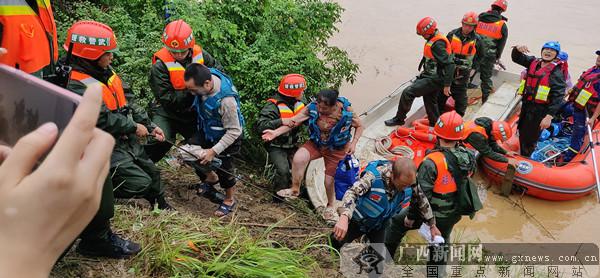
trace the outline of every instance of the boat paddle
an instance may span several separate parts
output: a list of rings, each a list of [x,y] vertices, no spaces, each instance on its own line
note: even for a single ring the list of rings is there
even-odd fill
[[[591,151],[592,155],[592,159],[595,177],[596,185],[597,196],[600,203],[600,182],[597,165],[596,158],[595,150],[594,147],[595,145],[593,141],[592,130],[591,126],[593,123],[588,124],[590,125],[586,124],[586,125],[589,138],[589,144]],[[587,113],[587,109],[586,111],[586,122],[589,122],[589,116]]]
[[[501,194],[506,197],[510,196],[515,175],[516,169],[513,165],[509,164],[508,163],[506,170],[501,186]]]

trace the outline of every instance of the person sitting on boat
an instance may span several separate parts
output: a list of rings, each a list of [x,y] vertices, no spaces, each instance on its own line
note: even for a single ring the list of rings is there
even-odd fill
[[[453,81],[455,68],[452,57],[450,43],[446,37],[438,31],[436,21],[430,17],[424,17],[417,25],[417,34],[421,36],[427,41],[424,47],[423,57],[419,67],[419,71],[423,66],[423,70],[414,82],[403,91],[401,96],[396,114],[393,118],[385,121],[385,125],[389,126],[404,125],[407,115],[410,110],[415,98],[419,97],[423,97],[426,112],[431,126],[434,124],[439,116],[437,101],[437,96],[442,90],[444,95],[450,96],[450,88]]]
[[[340,217],[330,237],[332,246],[338,251],[345,243],[349,243],[365,234],[371,243],[383,243],[386,223],[390,217],[407,210],[403,208],[403,204],[414,203],[419,209],[419,214],[429,224],[432,234],[441,235],[435,224],[435,219],[430,205],[425,195],[416,182],[416,167],[412,159],[400,157],[393,162],[386,160],[371,161],[366,167],[361,176],[344,195],[341,206],[337,210]]]
[[[454,29],[447,34],[447,38],[450,42],[456,68],[454,80],[450,88],[451,96],[455,102],[455,110],[463,117],[467,108],[467,85],[469,82],[470,74],[473,69],[473,65],[478,63],[481,60],[486,49],[481,36],[474,32],[477,22],[477,14],[474,12],[468,12],[463,16],[461,28]],[[438,94],[437,101],[440,113],[444,112],[446,101],[450,96],[443,94]]]
[[[477,150],[482,157],[486,157],[498,162],[507,163],[514,166],[517,166],[517,159],[505,155],[515,154],[506,150],[498,145],[497,141],[503,142],[512,137],[512,130],[509,124],[503,121],[494,121],[487,117],[479,117],[472,121],[465,122],[464,138],[463,142],[469,145],[476,150]]]
[[[468,176],[476,169],[476,159],[470,151],[458,144],[463,137],[464,127],[462,117],[455,110],[441,115],[433,130],[438,139],[438,144],[434,150],[427,154],[417,171],[417,181],[427,198],[432,208],[435,219],[435,223],[446,243],[450,242],[450,236],[454,225],[459,222],[464,211],[460,208],[459,191],[469,186]],[[407,231],[413,229],[418,229],[423,222],[428,222],[422,216],[422,204],[416,203],[411,203],[408,213],[404,218],[400,215],[392,217],[386,232],[385,243],[388,250],[393,257],[396,250]],[[478,206],[482,205],[477,198]],[[435,262],[439,264],[444,262]]]
[[[303,75],[297,74],[288,74],[281,79],[277,92],[266,102],[259,115],[257,122],[257,130],[261,133],[267,129],[275,129],[282,125],[283,120],[291,118],[300,113],[305,106],[301,100],[306,86],[306,81]],[[268,154],[268,159],[275,169],[275,175],[273,179],[273,193],[288,187],[291,179],[290,170],[293,157],[298,148],[299,133],[302,129],[294,129],[272,141],[265,144],[265,148]],[[277,201],[276,197],[273,201]]]
[[[268,142],[298,126],[308,120],[309,140],[297,150],[294,156],[292,164],[292,181],[291,188],[284,189],[277,192],[278,196],[282,198],[296,198],[299,194],[300,185],[307,167],[310,161],[323,157],[325,165],[325,185],[328,201],[327,207],[323,211],[323,219],[334,224],[337,220],[337,214],[334,209],[335,194],[334,183],[334,176],[337,168],[338,162],[344,158],[346,154],[353,154],[357,143],[363,132],[363,126],[357,114],[353,112],[350,101],[343,97],[339,97],[339,91],[326,89],[319,92],[317,96],[317,100],[311,103],[298,114],[291,118],[281,120],[283,125],[274,130],[268,129],[263,131],[262,139]],[[353,137],[351,133],[352,128],[356,129]]]
[[[583,143],[584,137],[586,133],[586,124],[588,124],[593,125],[600,114],[599,96],[600,90],[600,50],[598,50],[595,65],[582,73],[574,87],[571,88],[568,93],[568,101],[563,110],[563,116],[569,116],[569,114],[573,116],[573,130],[569,148],[563,154],[563,161],[568,162],[572,160],[575,155],[579,153]],[[586,116],[592,115],[587,123],[586,122]]]
[[[527,75],[522,79],[518,90],[518,94],[522,95],[522,106],[518,126],[521,155],[529,157],[535,149],[538,140],[542,131],[550,126],[553,118],[555,118],[563,102],[566,86],[564,74],[560,69],[559,65],[555,60],[561,49],[559,42],[551,41],[543,45],[540,59],[526,54],[530,52],[527,46],[521,45],[513,47],[512,54],[512,60],[528,69]]]

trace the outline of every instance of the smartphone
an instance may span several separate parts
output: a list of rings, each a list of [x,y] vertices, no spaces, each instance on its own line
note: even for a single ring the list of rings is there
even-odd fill
[[[0,65],[0,144],[11,146],[15,144],[18,139],[37,128],[42,124],[48,122],[54,122],[58,127],[60,132],[64,129],[72,117],[76,108],[81,100],[81,96],[36,77],[11,67],[4,65]]]

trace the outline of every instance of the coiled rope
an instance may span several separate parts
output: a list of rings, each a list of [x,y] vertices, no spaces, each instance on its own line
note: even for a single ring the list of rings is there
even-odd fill
[[[386,136],[383,136],[375,139],[375,150],[377,154],[381,155],[387,159],[391,159],[395,157],[405,157],[413,159],[415,154],[413,150],[407,146],[396,146],[389,150],[392,145],[392,141],[390,137]]]

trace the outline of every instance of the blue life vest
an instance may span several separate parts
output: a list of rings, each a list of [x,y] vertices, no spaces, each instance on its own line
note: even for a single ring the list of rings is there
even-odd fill
[[[362,232],[368,232],[383,227],[386,220],[402,210],[403,206],[408,200],[409,203],[413,190],[409,187],[401,192],[396,193],[391,200],[388,197],[381,174],[377,169],[377,167],[390,163],[388,160],[377,160],[369,163],[361,175],[367,172],[371,172],[375,177],[370,190],[367,194],[362,196],[357,200],[357,204],[352,218],[360,224],[360,228]]]
[[[351,105],[347,99],[343,97],[338,97],[337,101],[341,102],[343,104],[342,115],[338,122],[331,130],[328,140],[324,142],[321,138],[321,131],[317,124],[317,122],[319,115],[317,108],[317,103],[313,102],[308,105],[309,113],[310,117],[308,121],[309,131],[309,137],[311,141],[317,145],[317,147],[321,147],[326,146],[332,149],[341,149],[348,143],[351,137],[351,128],[353,112],[348,111],[348,109]]]
[[[221,86],[219,92],[212,96],[207,98],[203,101],[201,96],[196,96],[193,105],[196,109],[197,113],[197,127],[204,135],[207,142],[215,145],[223,136],[226,132],[223,126],[222,120],[222,116],[219,112],[222,99],[226,97],[234,97],[237,104],[237,112],[239,121],[242,128],[242,133],[241,138],[243,135],[244,119],[240,109],[240,100],[239,95],[232,81],[228,76],[216,69],[210,68],[211,74],[217,76],[221,81]]]

